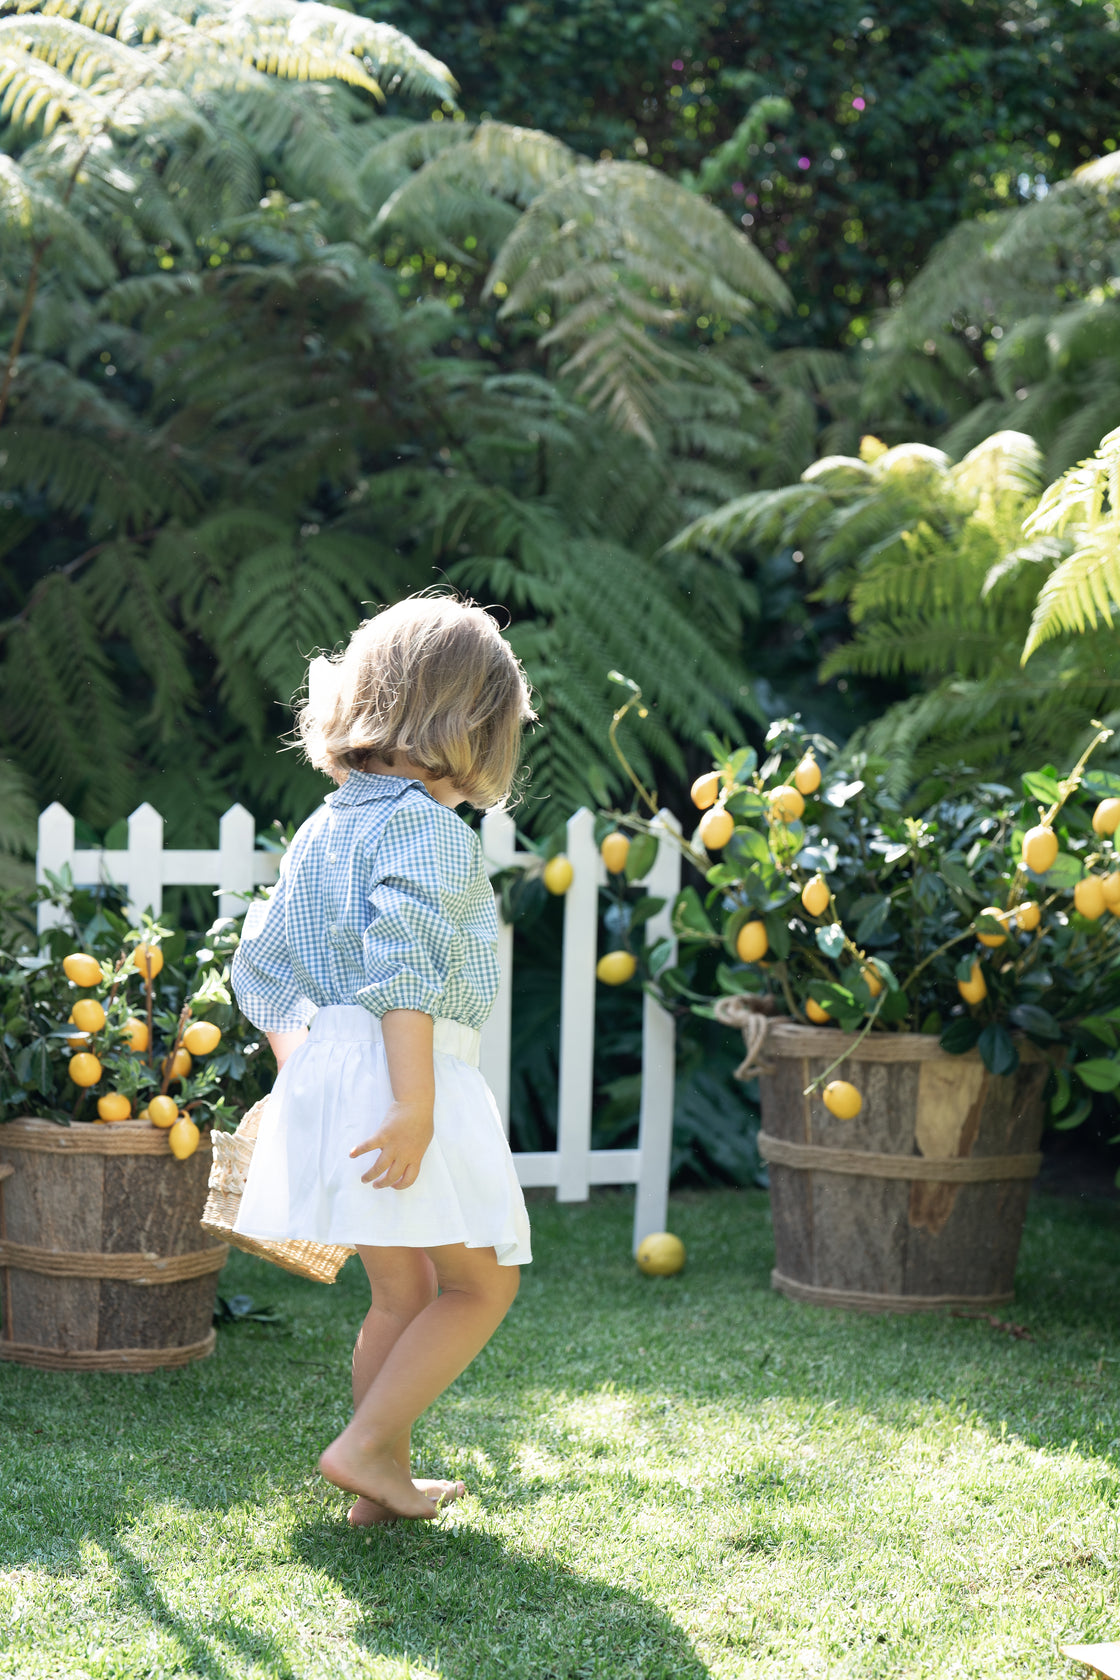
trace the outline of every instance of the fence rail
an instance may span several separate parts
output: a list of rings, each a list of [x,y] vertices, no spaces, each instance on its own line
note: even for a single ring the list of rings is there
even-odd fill
[[[560,1202],[586,1201],[592,1185],[635,1184],[634,1244],[665,1225],[672,1132],[676,1036],[672,1017],[648,994],[643,1000],[642,1071],[638,1145],[633,1150],[592,1149],[598,893],[608,878],[595,844],[593,813],[581,809],[567,823],[567,850],[575,875],[565,899],[562,949],[557,1148],[553,1151],[514,1154],[520,1181],[524,1187],[554,1187]],[[254,816],[236,804],[220,820],[217,850],[165,849],[163,816],[144,803],[128,819],[128,848],[112,850],[77,849],[73,816],[56,802],[42,812],[39,821],[37,880],[68,868],[77,887],[112,882],[127,889],[129,913],[135,920],[144,910],[160,915],[165,886],[191,885],[216,887],[218,915],[235,916],[244,908],[241,895],[275,880],[280,856],[256,847]],[[482,1035],[482,1066],[508,1133],[514,959],[513,928],[500,920],[499,955],[501,978],[495,1006]],[[651,895],[666,899],[665,907],[645,926],[650,940],[672,939],[669,908],[680,884],[680,853],[672,838],[678,828],[672,815],[662,811],[655,824],[663,839],[644,885]],[[535,854],[518,851],[514,821],[506,812],[491,812],[482,820],[482,847],[490,873],[531,863]],[[45,903],[39,906],[39,926],[42,931],[64,920],[58,907]]]

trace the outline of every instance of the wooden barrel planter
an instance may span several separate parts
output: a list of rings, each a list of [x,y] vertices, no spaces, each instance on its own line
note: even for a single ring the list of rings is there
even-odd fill
[[[63,1126],[41,1119],[18,1119],[0,1126],[0,1304],[3,1314],[0,1359],[49,1370],[149,1371],[207,1357],[214,1349],[213,1311],[217,1277],[228,1247],[201,1232],[199,1222],[206,1199],[212,1145],[206,1132],[196,1153],[183,1162],[172,1156],[166,1134],[143,1121]]]
[[[978,1055],[949,1056],[932,1035],[868,1033],[833,1077],[850,1079],[862,1093],[864,1107],[854,1121],[837,1120],[825,1107],[818,1091],[808,1098],[803,1092],[854,1039],[835,1030],[772,1022],[761,1059],[772,1069],[760,1078],[762,1124],[758,1148],[769,1164],[776,1258],[772,1286],[796,1300],[866,1311],[915,1312],[949,1306],[991,1307],[1012,1300],[1014,1273],[1031,1181],[1038,1172],[1048,1062],[1030,1042],[1019,1043],[1020,1067],[1013,1076],[989,1075]]]

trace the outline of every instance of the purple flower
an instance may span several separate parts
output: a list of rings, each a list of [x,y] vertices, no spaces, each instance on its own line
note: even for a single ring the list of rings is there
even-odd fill
[[[810,159],[806,156],[798,157],[797,164],[798,168],[802,170],[807,170],[810,166]]]
[[[734,196],[742,196],[745,192],[745,187],[744,183],[740,181],[732,182],[731,190]]]
[[[674,71],[679,72],[684,71],[684,62],[681,58],[673,61],[671,67]]]
[[[852,99],[852,107],[858,111],[863,111],[866,107],[866,102],[862,97],[858,96]]]

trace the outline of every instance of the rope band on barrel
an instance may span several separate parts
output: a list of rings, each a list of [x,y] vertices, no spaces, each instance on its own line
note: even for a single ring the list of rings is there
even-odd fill
[[[140,1285],[155,1285],[197,1278],[221,1270],[228,1254],[227,1244],[168,1256],[139,1252],[104,1253],[93,1251],[59,1251],[0,1240],[0,1266],[55,1277],[75,1277],[127,1281]]]
[[[923,1312],[958,1306],[977,1308],[987,1308],[1006,1304],[1014,1298],[1011,1291],[982,1296],[972,1296],[963,1294],[921,1295],[905,1295],[838,1289],[803,1283],[788,1277],[775,1268],[771,1273],[771,1287],[790,1298],[810,1304],[870,1312]]]
[[[196,1343],[162,1348],[61,1349],[0,1340],[0,1359],[44,1370],[59,1371],[93,1370],[114,1371],[150,1371],[181,1366],[213,1354],[217,1335],[212,1328],[206,1337]]]
[[[973,1183],[1015,1179],[1032,1179],[1038,1174],[1042,1158],[1040,1153],[1000,1156],[932,1158],[829,1148],[789,1141],[761,1131],[756,1139],[760,1155],[770,1163],[800,1170],[914,1181],[918,1180],[945,1183]]]
[[[105,1155],[155,1155],[166,1156],[170,1154],[167,1132],[144,1121],[63,1124],[38,1120],[17,1120],[0,1124],[0,1148],[41,1153],[87,1153]],[[208,1152],[211,1146],[209,1132],[203,1131],[198,1148]]]

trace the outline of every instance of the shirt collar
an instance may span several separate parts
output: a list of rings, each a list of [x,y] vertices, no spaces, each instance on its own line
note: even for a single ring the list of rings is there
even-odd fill
[[[379,799],[398,798],[410,786],[420,787],[427,796],[428,790],[420,780],[389,775],[350,770],[343,785],[325,796],[325,802],[333,808],[353,806]]]

